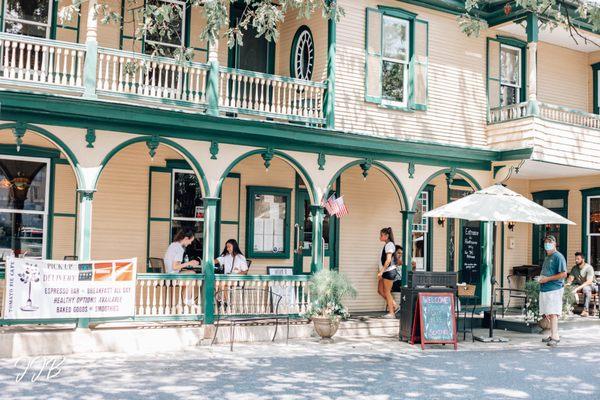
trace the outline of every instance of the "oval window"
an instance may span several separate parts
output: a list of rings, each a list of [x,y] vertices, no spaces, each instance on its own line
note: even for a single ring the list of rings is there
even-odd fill
[[[298,29],[295,35],[292,48],[291,63],[291,67],[290,69],[292,77],[300,79],[311,80],[314,68],[314,60],[315,54],[313,37],[308,27],[303,26]]]

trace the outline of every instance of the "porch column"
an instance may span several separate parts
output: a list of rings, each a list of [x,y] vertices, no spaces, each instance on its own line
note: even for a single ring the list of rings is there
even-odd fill
[[[77,218],[78,222],[77,233],[77,255],[79,260],[84,261],[90,260],[91,256],[91,244],[92,222],[92,207],[93,197],[95,190],[85,189],[81,189],[77,191],[78,193],[78,199],[79,203],[78,208],[78,214]]]
[[[323,231],[324,209],[321,205],[311,205],[310,210],[312,218],[312,239],[313,237],[312,247],[311,273],[318,272],[324,268],[324,260]]]
[[[403,248],[404,260],[405,267],[402,272],[402,285],[407,285],[407,277],[408,271],[412,270],[412,232],[414,220],[415,211],[411,210],[406,210],[401,212],[403,217],[403,238],[404,244]]]
[[[214,323],[214,303],[215,285],[214,262],[214,257],[216,241],[216,215],[218,198],[203,197],[204,213],[203,251],[203,271],[204,275],[203,292],[203,303],[204,323],[209,325]]]
[[[219,116],[219,93],[218,89],[219,85],[219,72],[218,49],[219,43],[218,40],[209,44],[208,60],[209,66],[207,85],[207,115]]]
[[[89,0],[88,3],[87,28],[86,35],[86,51],[83,74],[84,84],[84,92],[83,96],[87,98],[96,98],[96,81],[97,59],[98,52],[97,33],[97,16],[95,12],[97,0]]]
[[[527,41],[528,42],[527,49],[527,89],[528,111],[529,115],[539,115],[539,106],[537,100],[537,53],[538,31],[538,18],[536,14],[530,13],[527,17],[526,23]]]
[[[488,307],[491,303],[491,278],[494,272],[493,257],[493,236],[494,222],[483,222],[482,243],[482,262],[480,275],[481,299],[481,304]]]
[[[333,129],[335,126],[335,74],[336,40],[336,22],[334,18],[330,18],[328,21],[328,41],[327,64],[327,80],[325,97],[324,102],[324,106],[325,124],[327,128]],[[331,3],[336,0],[329,0],[329,3]]]

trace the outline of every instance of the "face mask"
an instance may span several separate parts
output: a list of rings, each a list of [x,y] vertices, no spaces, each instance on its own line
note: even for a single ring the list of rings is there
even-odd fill
[[[554,244],[552,243],[544,243],[544,248],[546,251],[550,251],[554,249]]]

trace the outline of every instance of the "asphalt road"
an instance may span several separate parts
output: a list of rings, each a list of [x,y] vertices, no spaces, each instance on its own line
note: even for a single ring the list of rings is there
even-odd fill
[[[325,346],[314,341],[284,344],[238,345],[232,354],[223,346],[197,348],[186,352],[154,354],[116,355],[112,354],[0,360],[0,399],[242,399],[246,400],[259,399],[443,399],[450,398],[473,399],[600,399],[600,348],[566,347],[519,350],[483,351],[455,351],[450,348],[421,350],[401,345],[393,340],[380,339],[368,341],[343,341]],[[37,375],[45,361],[46,367]]]

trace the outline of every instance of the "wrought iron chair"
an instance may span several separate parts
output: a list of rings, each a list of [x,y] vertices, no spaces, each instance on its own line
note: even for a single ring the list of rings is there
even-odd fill
[[[286,344],[288,343],[289,337],[290,316],[286,308],[285,313],[282,312],[285,307],[283,300],[283,296],[273,292],[270,288],[250,288],[242,286],[237,286],[224,289],[217,290],[215,294],[215,332],[211,343],[211,347],[216,340],[219,328],[223,322],[228,322],[230,327],[230,351],[233,351],[233,347],[235,330],[235,326],[259,322],[275,321],[275,329],[272,340],[275,341],[277,334],[280,320],[286,320]]]

